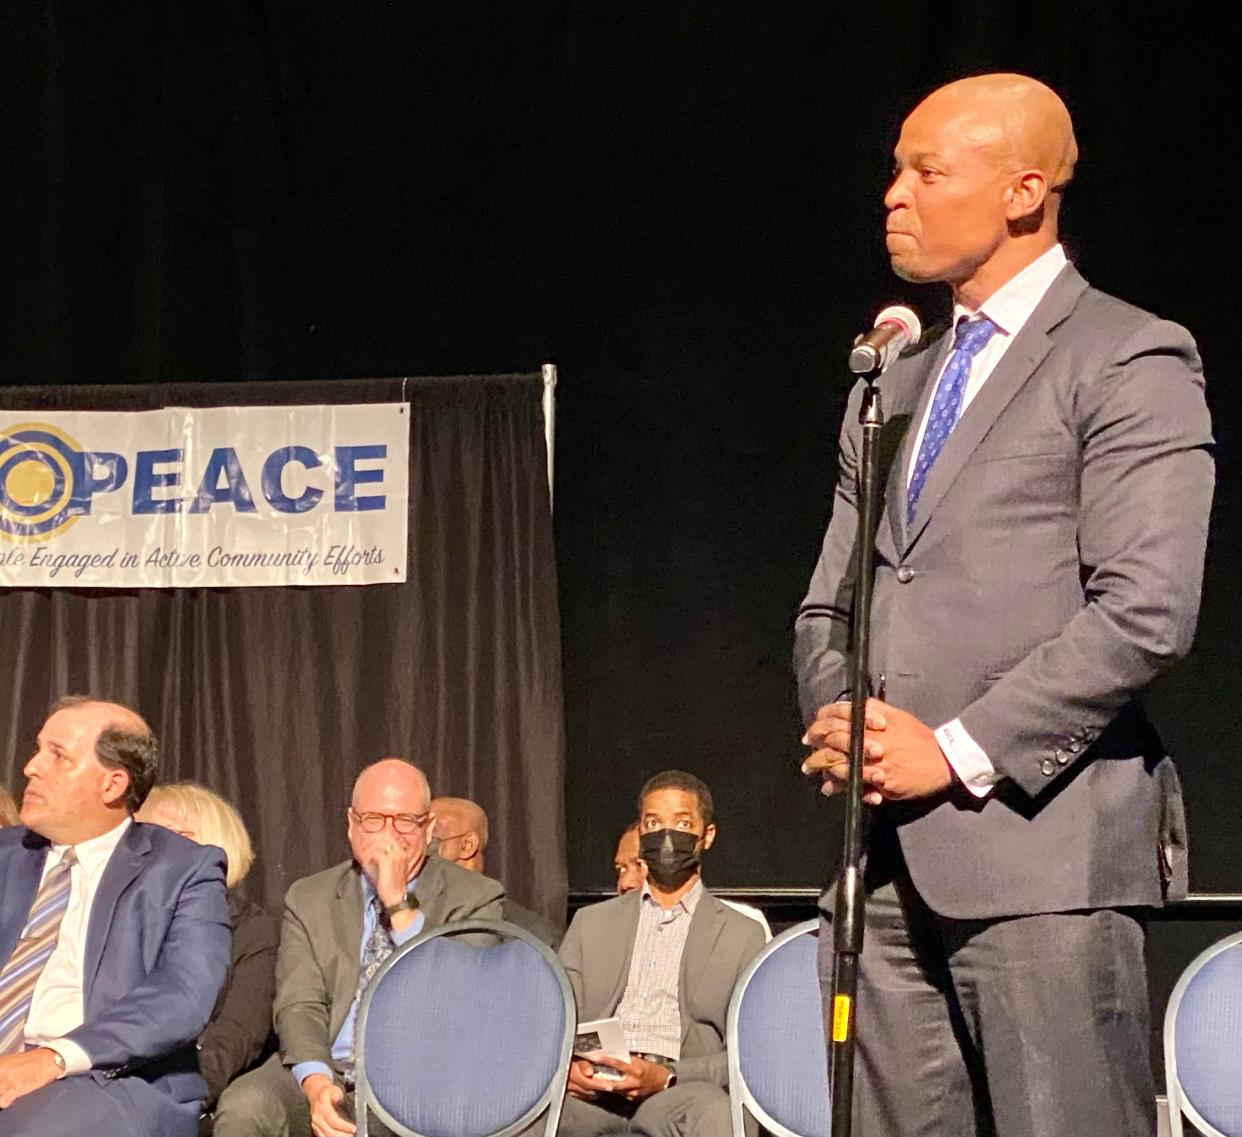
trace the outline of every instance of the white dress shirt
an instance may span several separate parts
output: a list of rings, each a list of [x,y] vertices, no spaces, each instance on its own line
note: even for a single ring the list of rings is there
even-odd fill
[[[131,821],[127,816],[119,825],[104,834],[73,846],[78,861],[70,870],[70,897],[61,922],[56,946],[36,983],[25,1029],[25,1039],[29,1047],[45,1046],[57,1051],[65,1061],[67,1074],[82,1074],[90,1070],[93,1064],[89,1055],[76,1043],[62,1036],[82,1025],[84,1018],[83,981],[86,941],[93,902],[105,868]],[[69,846],[53,844],[48,851],[40,883],[61,860]]]
[[[962,414],[981,389],[1068,261],[1062,247],[1056,244],[1004,284],[975,311],[958,304],[954,306],[953,323],[955,330],[961,317],[987,316],[998,330],[972,360],[963,398]],[[959,719],[955,719],[934,731],[939,745],[961,781],[978,797],[986,796],[1000,777],[988,756],[971,737]],[[925,431],[933,400],[929,400],[910,453],[910,465],[905,473],[908,486]]]

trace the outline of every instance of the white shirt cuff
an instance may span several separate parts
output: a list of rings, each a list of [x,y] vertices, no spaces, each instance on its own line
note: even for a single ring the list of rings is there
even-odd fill
[[[934,733],[944,755],[963,784],[977,797],[986,797],[1000,777],[988,756],[971,737],[960,720],[956,719],[937,729]]]
[[[89,1056],[80,1045],[67,1038],[60,1038],[40,1044],[60,1054],[65,1063],[65,1076],[85,1074],[92,1069],[93,1064]]]

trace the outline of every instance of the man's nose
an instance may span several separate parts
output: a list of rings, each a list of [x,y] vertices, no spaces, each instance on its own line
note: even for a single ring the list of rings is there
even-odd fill
[[[910,200],[910,194],[909,190],[910,180],[908,176],[909,171],[901,171],[894,176],[883,198],[884,208],[890,212],[899,206],[908,204]]]

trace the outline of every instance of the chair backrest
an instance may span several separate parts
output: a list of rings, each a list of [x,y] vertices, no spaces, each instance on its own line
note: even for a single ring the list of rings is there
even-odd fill
[[[365,1137],[368,1107],[397,1137],[507,1137],[522,1130],[546,1110],[545,1134],[556,1133],[576,1024],[573,994],[560,961],[548,947],[524,929],[504,922],[464,921],[433,928],[398,948],[377,972],[363,996],[356,1028],[356,1087],[359,1133]]]
[[[1188,965],[1171,994],[1164,1020],[1164,1046],[1170,1129],[1174,1137],[1182,1137],[1182,1113],[1207,1137],[1242,1137],[1242,933],[1232,934],[1206,950]]]
[[[733,994],[728,1014],[727,1033],[730,1070],[730,1093],[735,1137],[743,1135],[743,1109],[747,1110],[775,1137],[828,1137],[830,1126],[828,1063],[823,1020],[823,1003],[818,979],[819,921],[813,920],[796,925],[772,940],[744,971]]]

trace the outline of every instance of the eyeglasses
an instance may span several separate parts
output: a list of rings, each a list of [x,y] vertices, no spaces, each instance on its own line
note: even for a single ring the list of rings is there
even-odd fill
[[[385,829],[385,825],[390,819],[396,832],[405,835],[412,834],[428,822],[431,816],[430,810],[418,815],[406,813],[365,812],[359,813],[350,808],[348,813],[364,831],[370,833],[378,833]]]

